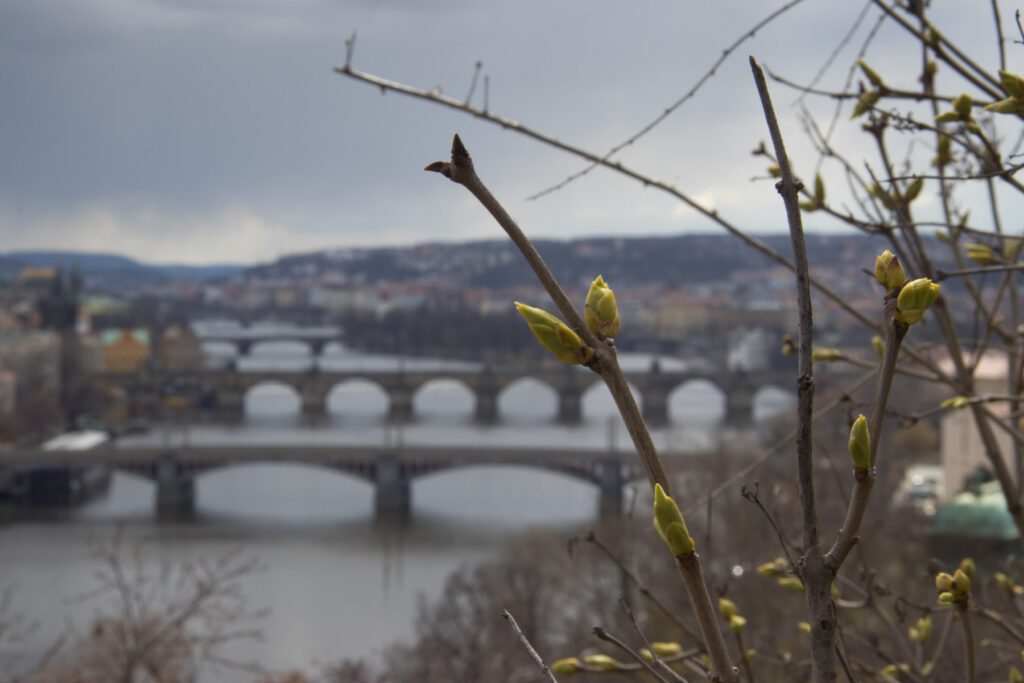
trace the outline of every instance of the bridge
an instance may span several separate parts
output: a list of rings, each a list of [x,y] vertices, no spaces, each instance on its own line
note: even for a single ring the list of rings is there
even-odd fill
[[[225,421],[239,421],[244,415],[246,395],[256,386],[271,383],[287,385],[299,396],[302,415],[312,422],[326,417],[328,395],[334,387],[356,380],[374,384],[387,396],[389,420],[396,422],[406,422],[414,418],[414,396],[428,383],[438,380],[458,381],[474,396],[476,421],[485,424],[499,422],[498,400],[501,393],[517,381],[533,378],[550,387],[557,397],[557,417],[562,424],[573,424],[582,421],[582,394],[601,380],[587,369],[574,366],[500,366],[472,363],[400,364],[381,369],[319,367],[317,363],[305,370],[213,370],[172,376],[156,374],[124,376],[109,375],[102,378],[106,384],[118,386],[122,395],[138,398],[139,404],[155,403],[154,398],[166,394],[168,386],[184,387],[195,394],[195,402]],[[693,381],[709,382],[724,394],[725,422],[732,425],[744,425],[753,422],[753,399],[760,388],[771,387],[790,388],[796,378],[792,370],[730,371],[712,367],[663,370],[655,365],[642,372],[626,372],[648,424],[658,426],[668,423],[671,393]]]
[[[448,469],[484,465],[507,465],[531,467],[556,472],[593,484],[600,490],[600,510],[603,517],[621,515],[624,484],[645,476],[636,454],[603,451],[522,449],[499,447],[425,447],[379,448],[359,446],[234,445],[230,446],[146,447],[105,447],[84,451],[24,450],[0,453],[0,482],[13,492],[36,471],[100,466],[146,478],[155,484],[155,509],[160,516],[176,516],[189,512],[194,505],[196,479],[204,473],[222,468],[253,463],[276,463],[308,465],[339,471],[367,482],[375,487],[375,506],[378,517],[403,518],[411,513],[412,483],[418,478]]]
[[[238,327],[233,325],[220,327],[201,328],[195,333],[200,342],[226,343],[234,345],[240,357],[246,356],[255,344],[274,341],[292,341],[306,343],[315,357],[320,355],[327,344],[342,339],[342,328],[335,326],[311,326],[299,327],[287,325],[262,325],[256,324],[249,327]]]

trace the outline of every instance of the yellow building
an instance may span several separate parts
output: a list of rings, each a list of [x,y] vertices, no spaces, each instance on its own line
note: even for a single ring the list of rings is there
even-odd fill
[[[105,330],[101,337],[103,344],[103,372],[108,373],[119,374],[139,372],[144,369],[150,357],[151,353],[149,334],[147,330],[139,328],[135,329]]]

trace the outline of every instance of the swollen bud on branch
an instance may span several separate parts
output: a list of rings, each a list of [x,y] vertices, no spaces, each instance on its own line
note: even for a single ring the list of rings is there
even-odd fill
[[[673,553],[678,556],[687,555],[694,551],[695,545],[689,533],[684,520],[674,500],[665,494],[660,484],[655,484],[654,525],[659,534]]]
[[[550,670],[554,673],[562,675],[569,675],[577,673],[582,670],[582,665],[579,659],[575,657],[570,657],[558,660],[550,666]]]
[[[851,119],[857,118],[873,108],[880,98],[881,94],[880,90],[870,90],[862,93],[859,97],[852,114]]]
[[[857,63],[860,68],[871,84],[876,87],[883,87],[883,82],[880,76],[870,67],[866,63],[863,59],[858,59]]]
[[[608,338],[616,337],[620,327],[620,319],[614,294],[599,275],[592,283],[587,294],[584,315],[587,326],[595,333]]]
[[[905,281],[906,277],[904,270],[898,259],[892,252],[887,249],[880,254],[876,259],[874,270],[874,274],[876,279],[885,289],[887,293],[892,291],[902,286]]]
[[[611,657],[603,654],[595,654],[584,657],[584,662],[588,665],[603,671],[618,671],[623,665]]]
[[[966,256],[980,265],[992,265],[998,262],[996,255],[990,246],[979,243],[965,243]]]
[[[867,425],[867,421],[864,415],[859,415],[852,425],[848,445],[851,458],[855,470],[860,471],[866,471],[870,466],[871,459],[870,438]]]
[[[939,294],[940,286],[927,278],[920,278],[907,284],[901,289],[897,299],[897,309],[894,316],[897,321],[909,326],[919,322],[928,308],[935,302]]]
[[[555,316],[541,309],[515,302],[516,308],[526,320],[533,334],[542,345],[557,356],[562,361],[569,364],[584,364],[589,362],[593,359],[595,354],[594,350],[584,345],[582,341],[576,333]]]

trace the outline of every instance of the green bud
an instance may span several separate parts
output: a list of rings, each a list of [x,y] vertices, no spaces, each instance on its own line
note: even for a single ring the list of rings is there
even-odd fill
[[[1005,260],[1009,262],[1015,262],[1024,247],[1024,239],[1017,237],[1008,237],[1004,239],[1002,246],[1002,250]]]
[[[968,406],[970,402],[968,398],[963,396],[955,396],[945,400],[940,403],[940,408],[947,408],[960,409]]]
[[[839,359],[840,353],[838,349],[832,348],[817,348],[812,350],[812,360],[817,361],[834,361]]]
[[[952,123],[961,121],[960,115],[954,109],[937,114],[934,118],[935,123],[939,124],[946,123]]]
[[[906,277],[904,270],[897,257],[890,251],[886,248],[876,259],[874,270],[874,274],[877,281],[884,287],[886,292],[890,292],[902,286],[905,281]]]
[[[718,605],[719,611],[723,618],[729,619],[738,612],[737,607],[733,601],[723,597],[719,599]]]
[[[656,655],[661,658],[676,656],[682,654],[682,648],[680,644],[676,642],[661,642],[657,641],[651,643],[651,647]]]
[[[870,90],[862,93],[859,97],[852,114],[851,119],[857,118],[872,109],[879,100],[881,95],[880,90]]]
[[[750,648],[745,651],[743,655],[744,661],[749,662],[753,661],[757,655],[757,650],[753,648]]]
[[[770,176],[775,177],[781,177],[782,173],[780,166],[775,164],[768,167],[767,171]]]
[[[911,202],[919,196],[924,184],[924,178],[920,177],[917,177],[907,185],[904,195],[904,201]]]
[[[777,584],[782,587],[793,592],[804,592],[805,588],[799,578],[789,576],[791,577],[782,577],[777,580]]]
[[[550,670],[554,673],[562,675],[570,675],[578,672],[582,669],[582,665],[579,659],[575,657],[570,657],[558,660],[550,666]]]
[[[973,559],[968,557],[962,559],[958,569],[962,570],[966,574],[968,578],[973,580],[976,572],[976,565]]]
[[[932,164],[937,167],[941,168],[952,162],[951,149],[951,138],[944,134],[939,136],[936,151],[936,155],[932,160]]]
[[[967,257],[974,261],[980,265],[992,265],[998,262],[996,255],[990,246],[978,243],[967,243],[964,245]]]
[[[895,204],[892,197],[879,183],[875,182],[868,188],[868,192],[882,203],[885,208],[891,210],[894,208]]]
[[[738,614],[733,614],[729,619],[729,625],[732,630],[737,633],[741,631],[745,626],[747,622],[745,618]]]
[[[937,598],[937,602],[942,605],[953,605],[956,601],[952,592],[948,591],[940,592]]]
[[[994,113],[1005,114],[1019,114],[1024,113],[1024,100],[1014,97],[1010,97],[1005,99],[985,105],[983,109]]]
[[[872,337],[871,342],[876,354],[880,360],[884,357],[884,343],[880,336],[876,335]]]
[[[689,534],[684,520],[674,500],[665,494],[660,484],[655,484],[654,525],[659,534],[676,556],[686,555],[693,552],[695,545]]]
[[[584,662],[588,665],[603,671],[618,671],[622,665],[610,656],[602,654],[588,655],[584,658]]]
[[[823,179],[820,173],[817,173],[815,177],[814,192],[814,197],[817,203],[820,204],[824,203],[826,194]]]
[[[811,628],[809,622],[801,621],[797,623],[798,629],[808,634],[812,633],[811,632]]]
[[[931,636],[933,627],[931,618],[926,616],[917,620],[916,625],[909,628],[908,633],[912,642],[925,643]]]
[[[621,325],[614,294],[599,275],[592,283],[586,297],[585,314],[585,322],[592,331],[605,337],[614,338],[618,332]]]
[[[1016,667],[1011,665],[1008,675],[1008,683],[1024,683],[1024,677]]]
[[[970,119],[973,105],[973,101],[970,95],[963,93],[952,100],[952,104],[960,119],[965,121]]]
[[[920,278],[905,285],[900,291],[897,301],[897,309],[894,318],[899,322],[909,326],[919,322],[928,308],[933,304],[938,297],[941,286],[926,278]]]
[[[1002,87],[1007,94],[1012,97],[1024,99],[1024,78],[1010,72],[1000,70],[999,74]]]
[[[515,302],[515,306],[527,322],[531,331],[540,343],[564,362],[570,364],[585,364],[594,358],[594,350],[584,345],[582,341],[576,333],[555,316],[541,309]]]
[[[942,572],[936,575],[935,582],[936,589],[940,592],[944,592],[951,591],[953,587],[953,576],[944,572]]]
[[[876,87],[883,87],[883,81],[879,75],[865,63],[863,59],[858,59],[857,63],[860,68],[871,84]]]
[[[871,461],[870,438],[868,431],[867,421],[864,415],[859,415],[851,427],[849,441],[848,445],[851,458],[854,468],[859,471],[866,471],[870,466]]]
[[[969,594],[971,587],[971,580],[967,573],[962,569],[958,569],[954,572],[953,579],[953,590],[954,594]]]
[[[765,577],[772,578],[779,576],[787,570],[789,565],[786,559],[782,557],[778,557],[773,561],[761,564],[756,568],[756,572],[760,575]]]

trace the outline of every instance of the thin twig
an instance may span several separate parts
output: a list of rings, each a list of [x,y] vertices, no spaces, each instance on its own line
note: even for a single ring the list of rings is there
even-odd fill
[[[593,633],[600,639],[606,641],[617,647],[626,653],[644,669],[662,683],[669,683],[664,677],[645,660],[642,656],[627,645],[607,632],[601,626],[594,626]]]
[[[511,625],[518,637],[521,643],[541,669],[542,673],[547,675],[550,680],[554,683],[558,683],[557,679],[534,648],[526,636],[522,631],[511,613],[506,608],[502,615]]]

